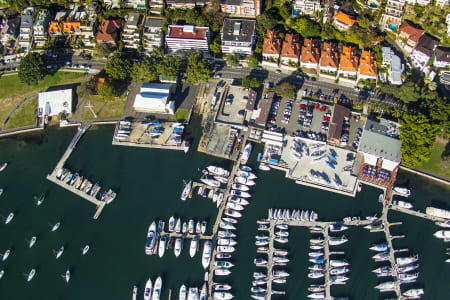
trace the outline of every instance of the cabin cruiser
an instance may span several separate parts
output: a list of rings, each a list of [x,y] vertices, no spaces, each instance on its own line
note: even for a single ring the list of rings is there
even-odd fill
[[[232,246],[217,246],[217,252],[229,253],[233,253],[235,250],[236,249]]]
[[[0,172],[4,170],[7,166],[8,165],[6,161],[5,163],[3,163],[0,167]]]
[[[211,187],[216,187],[216,188],[220,187],[221,183],[218,181],[214,179],[206,178],[201,178],[200,181],[207,185]]]
[[[254,293],[265,293],[267,290],[261,287],[257,286],[255,287],[251,287],[251,292]]]
[[[419,299],[424,293],[423,289],[411,289],[403,293],[403,296],[407,299]]]
[[[35,236],[33,236],[30,241],[29,244],[29,248],[32,248],[37,240],[37,237]]]
[[[325,269],[325,267],[323,265],[319,264],[315,264],[313,265],[308,267],[309,270],[314,271],[324,271]]]
[[[217,268],[223,268],[228,269],[234,267],[234,264],[230,263],[232,262],[224,261],[215,261],[214,265],[216,269]]]
[[[247,178],[251,180],[253,180],[257,178],[257,176],[251,172],[248,172],[240,170],[236,172],[236,176],[238,177],[242,177]]]
[[[232,289],[232,287],[230,285],[226,284],[214,284],[213,287],[214,290],[217,291],[228,291]]]
[[[273,253],[274,256],[286,256],[288,255],[288,251],[284,249],[278,249],[274,248]]]
[[[64,251],[64,246],[61,246],[61,247],[56,254],[56,259],[59,259],[63,253]]]
[[[278,231],[274,233],[276,234],[274,235],[282,237],[287,237],[289,236],[289,232],[285,231]]]
[[[162,236],[160,239],[158,249],[158,254],[160,258],[162,258],[165,252],[167,240],[167,236]]]
[[[383,252],[380,252],[372,256],[373,259],[377,261],[385,261],[389,259],[389,255],[391,254],[387,251]]]
[[[246,177],[235,176],[237,177],[234,178],[234,182],[237,183],[249,186],[252,186],[256,184],[254,181]]]
[[[146,255],[150,255],[154,254],[155,249],[154,249],[156,242],[156,234],[157,236],[156,229],[156,223],[157,222],[153,221],[148,230],[147,238],[145,250]]]
[[[309,286],[308,291],[313,292],[320,292],[325,290],[325,286],[323,285],[310,285],[310,288]]]
[[[198,245],[199,240],[197,236],[195,237],[191,240],[189,253],[191,258],[193,258],[195,255],[197,251]]]
[[[309,257],[310,257],[314,258],[321,257],[325,254],[322,252],[310,252],[308,253]]]
[[[399,266],[405,266],[413,263],[417,261],[418,260],[418,256],[416,253],[416,255],[408,257],[400,257],[396,258],[396,261]]]
[[[183,247],[183,243],[182,238],[176,238],[175,240],[174,253],[177,258],[178,258],[181,253]]]
[[[375,288],[381,291],[391,291],[395,289],[395,282],[391,281],[387,281],[389,282],[384,282],[375,286]]]
[[[342,275],[348,273],[350,271],[347,267],[344,267],[340,268],[332,268],[330,271],[330,275]]]
[[[242,206],[248,205],[249,203],[248,201],[242,198],[234,196],[230,196],[228,199],[228,202],[233,203],[235,203]],[[260,224],[262,223],[257,223]]]
[[[224,246],[234,246],[238,243],[236,241],[231,238],[222,238],[218,239],[217,245]]]
[[[247,162],[250,156],[252,149],[252,145],[249,141],[249,143],[247,143],[243,151],[241,158],[241,164],[245,165]]]
[[[384,266],[380,267],[376,269],[375,269],[371,271],[377,274],[392,273],[392,268],[389,266]]]
[[[434,236],[440,239],[442,239],[447,242],[448,241],[450,241],[450,230],[440,230],[436,232],[435,231]]]
[[[411,265],[402,266],[398,268],[398,272],[400,273],[404,273],[412,271],[418,269],[419,265],[417,264],[409,264]]]
[[[225,268],[217,268],[216,270],[215,268],[214,274],[217,276],[226,276],[232,273],[231,272],[229,269]]]
[[[226,205],[227,208],[232,209],[237,211],[241,211],[245,209],[244,208],[242,205],[232,202],[228,202]]]
[[[325,276],[324,272],[311,272],[308,274],[308,278],[314,279],[321,278]]]
[[[172,215],[169,219],[168,226],[169,226],[168,230],[169,232],[173,232],[174,230],[175,224],[175,220],[173,216]]]
[[[185,201],[189,195],[190,192],[192,188],[192,181],[187,182],[189,183],[185,183],[181,196],[181,200]]]
[[[35,275],[36,273],[36,269],[32,269],[27,276],[27,282],[31,281]]]
[[[227,292],[222,292],[222,291],[220,292],[214,292],[213,295],[213,299],[218,300],[229,300],[233,298],[233,295],[231,293]]]
[[[388,248],[388,243],[379,243],[381,244],[377,244],[369,248],[369,249],[374,251],[381,252],[386,251]]]
[[[206,169],[209,173],[220,176],[227,177],[230,175],[230,172],[220,167],[215,166],[211,165],[211,166],[206,167]]]
[[[331,224],[329,228],[330,228],[330,232],[339,232],[347,230],[348,228],[347,226],[336,224]]]
[[[405,188],[398,187],[394,187],[394,189],[393,190],[400,195],[405,197],[409,197],[411,193],[409,189]]]
[[[246,185],[241,184],[237,183],[233,183],[232,185],[232,189],[243,191],[248,191],[251,189]]]
[[[254,264],[258,266],[259,264],[259,266],[263,265],[267,265],[267,260],[260,258],[255,258],[254,260]]]
[[[348,240],[344,235],[340,237],[330,237],[329,240],[329,245],[331,246],[335,246],[340,245],[348,241]]]
[[[399,274],[399,280],[404,283],[407,282],[414,282],[419,277],[419,273],[410,274],[408,273],[403,273]]]
[[[260,272],[254,272],[253,274],[253,278],[256,280],[266,280],[267,278],[268,277],[264,274]]]
[[[184,284],[180,287],[179,294],[179,300],[186,300],[187,294],[187,290],[185,285]]]
[[[242,214],[239,212],[235,210],[227,208],[226,210],[225,208],[224,214],[227,216],[235,218],[239,218],[242,217]]]
[[[202,265],[205,270],[208,267],[211,260],[212,244],[213,243],[209,240],[207,240],[206,242],[205,240],[202,256]]]
[[[233,256],[231,254],[227,253],[216,253],[216,259],[229,259]]]
[[[257,240],[255,243],[256,246],[265,246],[269,244],[269,241],[267,240]]]
[[[251,195],[247,192],[235,190],[231,190],[231,195],[234,196],[240,197],[243,198],[251,198]]]
[[[208,294],[207,289],[207,285],[208,284],[204,283],[201,290],[200,295],[200,300],[207,300],[208,296],[207,298]]]
[[[232,224],[234,223],[227,222],[223,220],[221,220],[219,224],[219,227],[223,229],[230,230],[234,230],[237,228]]]
[[[281,270],[275,270],[272,272],[272,276],[275,277],[289,277],[290,274],[285,271]]]
[[[312,293],[307,296],[308,298],[313,299],[325,299],[325,293],[323,292],[315,292],[317,293]]]
[[[344,282],[348,280],[349,278],[345,276],[339,275],[331,275],[330,277],[330,281],[333,282]]]
[[[155,282],[153,289],[152,297],[150,298],[153,300],[159,300],[160,298],[162,287],[162,280],[160,276],[159,275]]]
[[[407,209],[412,209],[413,207],[414,206],[410,203],[405,201],[398,200],[400,201],[394,201],[393,204],[399,207]]]
[[[228,183],[228,178],[222,176],[214,175],[213,178],[221,183],[226,184]]]
[[[218,236],[221,238],[231,238],[236,237],[236,234],[233,233],[229,231],[223,231],[219,230],[218,232]]]
[[[190,234],[194,234],[195,226],[195,221],[192,219],[190,219],[188,223],[188,231]]]
[[[342,267],[347,266],[350,264],[347,261],[343,260],[330,260],[330,266],[333,267]]]

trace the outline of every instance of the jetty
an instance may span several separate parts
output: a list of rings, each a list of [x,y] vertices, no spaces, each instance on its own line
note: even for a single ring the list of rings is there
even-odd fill
[[[275,228],[275,224],[274,222],[270,222],[269,229],[269,247],[267,255],[268,255],[267,272],[267,294],[266,299],[270,299],[271,297],[272,292],[273,268],[273,256],[274,248]]]
[[[213,191],[214,193],[219,192],[223,193],[225,196],[226,189],[220,188],[218,188],[212,187],[200,182],[197,182],[193,181],[192,184],[192,189],[194,189],[198,187],[202,187],[203,190],[208,189],[214,190]]]
[[[383,202],[383,206],[382,217],[381,217],[384,229],[386,240],[388,242],[389,260],[392,270],[392,274],[394,278],[398,278],[399,273],[398,271],[398,267],[395,260],[395,250],[394,250],[392,242],[393,238],[390,233],[389,223],[387,218],[388,212],[388,208]],[[398,280],[395,280],[395,288],[394,292],[396,293],[397,298],[401,298],[400,280],[396,279]]]
[[[325,269],[325,284],[324,282],[325,290],[325,299],[332,299],[331,296],[331,289],[330,272],[329,274],[330,268],[330,259],[329,238],[329,225],[325,225],[323,228],[324,244],[324,249]]]
[[[62,169],[68,159],[75,148],[78,142],[91,125],[90,123],[82,124],[78,129],[77,133],[71,141],[66,150],[58,162],[51,174],[47,175],[47,179],[52,182],[67,190],[88,201],[96,205],[96,211],[92,219],[97,219],[101,213],[106,204],[106,202],[96,199],[95,195],[91,196],[83,191],[77,189],[73,186],[62,181],[57,178],[57,172]]]
[[[410,209],[405,208],[392,204],[388,208],[395,211],[401,212],[407,214],[425,219],[427,219],[434,222],[445,222],[449,220],[441,217],[431,215],[421,212]]]

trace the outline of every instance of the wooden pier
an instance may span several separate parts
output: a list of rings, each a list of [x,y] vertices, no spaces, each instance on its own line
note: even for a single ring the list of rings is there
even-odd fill
[[[267,262],[268,260],[267,267],[267,288],[266,299],[269,300],[271,299],[272,289],[272,285],[273,275],[272,277],[273,269],[273,256],[274,248],[275,228],[275,224],[274,222],[270,222],[269,229],[269,252],[267,253],[268,257]]]
[[[325,288],[325,299],[328,299],[326,300],[332,299],[331,294],[331,289],[330,272],[329,274],[330,268],[330,259],[329,238],[329,225],[325,225],[323,228],[324,244],[324,250],[325,270],[325,280],[324,284]]]
[[[223,193],[225,196],[226,191],[226,189],[221,188],[217,188],[211,187],[203,183],[199,182],[192,182],[192,189],[194,189],[198,187],[202,187],[203,190],[208,189],[213,190],[214,193],[219,192]],[[224,198],[224,203],[225,201],[225,197]]]
[[[388,242],[389,260],[392,270],[392,275],[394,278],[398,278],[399,273],[398,271],[398,267],[395,260],[395,253],[392,242],[392,237],[390,233],[389,223],[387,219],[388,211],[388,209],[384,202],[383,204],[383,208],[381,220],[382,219],[386,241]],[[400,299],[401,295],[400,282],[399,280],[395,280],[395,288],[394,292],[396,293],[396,297]]]
[[[65,152],[57,164],[54,170],[46,178],[50,181],[73,193],[82,198],[83,198],[96,205],[96,212],[93,217],[94,219],[98,218],[106,204],[104,201],[101,201],[90,195],[58,179],[56,174],[59,170],[63,168],[65,163],[70,156],[76,145],[82,136],[88,129],[90,126],[90,124],[84,124],[79,127],[77,133],[71,141]]]

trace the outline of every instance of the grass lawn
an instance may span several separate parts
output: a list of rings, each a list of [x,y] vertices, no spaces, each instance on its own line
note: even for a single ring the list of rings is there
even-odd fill
[[[90,101],[90,105],[94,107],[93,108],[94,112],[96,113],[98,118],[118,118],[122,117],[124,110],[126,102],[126,98],[118,98],[114,100],[103,100],[102,97],[93,95],[86,99],[85,100],[85,105],[87,105]],[[82,115],[82,119],[95,119],[90,109],[84,106]]]
[[[3,124],[4,121],[13,108],[24,98],[38,92],[47,90],[49,86],[80,82],[84,81],[86,77],[85,73],[63,72],[58,72],[52,75],[48,75],[35,86],[29,86],[21,82],[20,81],[17,75],[0,77],[0,124]]]
[[[441,166],[441,155],[445,149],[445,142],[440,141],[436,140],[435,144],[432,150],[429,160],[421,163],[418,167],[420,169],[430,172],[443,177],[450,178],[450,170],[443,170]]]
[[[37,108],[37,97],[36,97],[24,103],[19,109],[17,109],[11,117],[6,126],[6,129],[18,128],[28,126],[35,125],[37,116],[36,112]]]
[[[175,116],[170,118],[170,121],[187,121],[188,116],[189,118],[190,110],[186,109],[179,109],[175,111]]]

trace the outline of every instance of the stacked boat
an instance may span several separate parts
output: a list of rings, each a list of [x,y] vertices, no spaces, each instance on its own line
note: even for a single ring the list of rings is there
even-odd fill
[[[318,219],[318,215],[316,212],[307,210],[302,210],[278,209],[274,209],[270,208],[268,211],[268,219],[271,220],[295,221],[309,221],[313,222],[317,220]]]
[[[69,170],[70,169],[62,168],[57,170],[56,174],[56,178],[64,183],[64,184],[72,186],[77,189],[83,192],[92,197],[97,198],[97,195],[100,195],[100,200],[106,202],[107,205],[112,202],[115,198],[117,194],[111,189],[106,190],[102,193],[100,193],[101,187],[98,182],[94,184],[76,172],[74,173]]]
[[[117,124],[114,136],[114,140],[118,141],[122,141],[126,140],[130,136],[131,130],[131,122],[127,121],[121,121]]]

